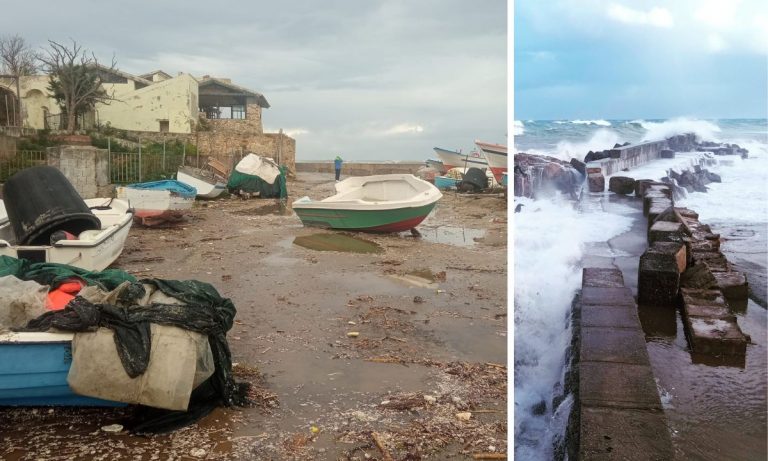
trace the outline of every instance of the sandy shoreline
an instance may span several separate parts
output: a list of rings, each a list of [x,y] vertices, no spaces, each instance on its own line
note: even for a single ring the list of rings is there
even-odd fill
[[[500,195],[459,195],[447,192],[434,212],[420,227],[424,236],[418,240],[406,235],[354,235],[380,247],[379,254],[311,250],[292,243],[296,237],[333,232],[304,228],[296,216],[272,200],[225,199],[197,203],[185,224],[169,229],[132,229],[124,253],[113,266],[143,277],[202,280],[213,284],[223,296],[232,298],[238,311],[233,329],[227,334],[238,378],[252,382],[258,406],[244,409],[219,409],[196,424],[168,435],[147,438],[100,432],[100,426],[122,421],[125,411],[96,409],[13,409],[0,412],[0,427],[13,429],[3,434],[0,456],[12,459],[108,459],[130,455],[145,459],[268,459],[362,459],[383,456],[372,434],[394,458],[430,454],[437,459],[483,452],[507,452],[506,352],[507,338],[507,203]],[[301,174],[287,185],[291,198],[330,196],[334,182],[329,175]],[[456,417],[456,413],[473,413],[468,421]],[[355,339],[347,336],[351,331],[360,333]]]

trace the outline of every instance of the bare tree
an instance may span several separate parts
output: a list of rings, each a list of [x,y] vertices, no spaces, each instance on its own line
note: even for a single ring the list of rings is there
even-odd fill
[[[35,74],[38,69],[37,59],[38,59],[37,53],[33,50],[30,47],[22,37],[18,35],[0,37],[0,73],[16,76],[29,75]]]
[[[90,53],[74,40],[68,46],[49,40],[49,46],[39,58],[43,65],[44,70],[49,74],[50,80],[48,89],[59,104],[62,111],[67,116],[67,131],[74,134],[77,115],[82,114],[94,108],[97,103],[103,103],[107,104],[114,99],[103,87],[103,76],[115,70],[117,62],[113,59],[110,68],[100,65],[94,54]]]

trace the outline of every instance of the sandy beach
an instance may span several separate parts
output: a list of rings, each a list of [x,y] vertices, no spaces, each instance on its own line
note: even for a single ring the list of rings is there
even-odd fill
[[[11,409],[0,414],[0,426],[13,429],[3,432],[0,454],[5,460],[112,459],[122,455],[140,459],[377,459],[430,456],[434,459],[464,458],[475,453],[507,453],[507,223],[506,200],[498,194],[458,195],[448,191],[435,210],[419,228],[423,236],[346,234],[303,227],[295,214],[273,200],[228,198],[197,203],[184,224],[166,229],[132,228],[125,250],[113,266],[143,277],[202,280],[213,284],[223,296],[231,297],[238,312],[228,338],[238,379],[252,383],[253,408],[219,408],[198,423],[168,435],[141,437],[101,431],[102,426],[123,422],[130,411],[107,409]],[[287,185],[291,197],[331,195],[333,188],[332,176],[318,174],[301,174]],[[296,245],[295,238],[313,248],[328,248],[328,240],[317,240],[317,234],[338,238],[329,244],[337,251],[320,251]]]

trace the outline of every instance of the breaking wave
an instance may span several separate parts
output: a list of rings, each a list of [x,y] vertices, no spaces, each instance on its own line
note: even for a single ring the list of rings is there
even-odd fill
[[[594,125],[606,127],[613,125],[608,121],[603,119],[599,119],[597,120],[573,120],[569,123],[581,125]]]
[[[686,133],[695,133],[701,140],[710,141],[719,141],[719,134],[721,130],[717,124],[709,121],[681,117],[660,122],[653,122],[639,121],[640,126],[646,130],[646,132],[640,141],[653,141],[662,140],[675,135]]]
[[[518,120],[514,120],[513,125],[513,134],[514,136],[518,136],[524,134],[525,130],[524,129],[524,124],[522,121]]]
[[[624,216],[608,215],[603,212],[580,213],[566,200],[533,200],[517,197],[516,202],[525,205],[514,221],[515,267],[514,275],[515,291],[515,364],[514,368],[515,454],[518,459],[535,460],[548,460],[553,458],[552,441],[563,435],[568,412],[565,407],[552,408],[553,397],[563,393],[563,377],[565,370],[565,352],[572,340],[569,319],[572,297],[581,284],[581,260],[584,243],[609,239],[626,231],[631,227],[632,219]]]

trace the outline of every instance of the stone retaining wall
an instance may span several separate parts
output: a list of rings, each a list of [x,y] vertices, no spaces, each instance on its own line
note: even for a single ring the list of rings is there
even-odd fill
[[[48,165],[58,168],[71,183],[80,195],[84,198],[107,197],[112,197],[112,187],[109,176],[109,159],[107,150],[89,146],[59,146],[48,148],[47,153]]]
[[[423,162],[382,163],[371,162],[343,162],[341,176],[365,176],[379,174],[387,174],[406,173],[415,174],[419,168],[424,166]],[[334,164],[331,160],[327,162],[296,162],[296,172],[328,173],[330,175],[334,175]]]

